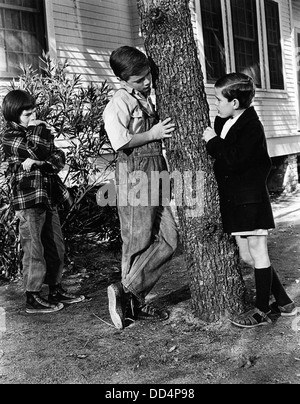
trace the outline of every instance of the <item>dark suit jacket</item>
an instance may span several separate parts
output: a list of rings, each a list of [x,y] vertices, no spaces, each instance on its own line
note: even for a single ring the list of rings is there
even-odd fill
[[[221,213],[224,231],[228,233],[239,231],[246,231],[258,229],[269,229],[275,227],[269,196],[266,184],[267,178],[271,168],[271,160],[268,154],[266,140],[263,127],[254,108],[250,106],[241,116],[231,128],[223,140],[220,136],[222,129],[227,119],[216,117],[215,122],[215,131],[218,136],[210,140],[206,145],[208,153],[215,159],[214,168],[219,190]]]

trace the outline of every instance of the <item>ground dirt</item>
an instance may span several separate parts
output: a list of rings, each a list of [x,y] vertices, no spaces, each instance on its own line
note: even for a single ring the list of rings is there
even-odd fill
[[[70,290],[86,294],[88,298],[85,302],[69,306],[57,313],[45,315],[27,315],[24,310],[25,303],[21,280],[0,285],[0,384],[144,384],[157,386],[161,384],[298,384],[300,380],[300,308],[297,318],[278,318],[272,325],[253,329],[239,329],[226,320],[213,324],[204,324],[192,314],[189,280],[182,253],[178,253],[168,265],[168,269],[149,297],[170,308],[170,318],[164,322],[138,321],[122,330],[117,330],[112,326],[107,305],[107,285],[120,278],[120,255],[104,250],[101,246],[78,253],[75,270],[64,273],[64,283]],[[300,191],[275,198],[272,203],[277,227],[271,233],[269,239],[269,250],[271,259],[291,297],[300,307]],[[244,277],[248,290],[254,292],[253,273],[245,268]]]

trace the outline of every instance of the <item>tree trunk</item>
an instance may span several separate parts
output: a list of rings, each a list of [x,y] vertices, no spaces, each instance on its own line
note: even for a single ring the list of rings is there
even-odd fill
[[[234,313],[241,312],[244,307],[244,296],[245,288],[241,273],[237,249],[233,238],[223,233],[220,215],[217,186],[213,171],[213,162],[206,152],[205,144],[201,137],[204,130],[209,124],[209,108],[206,97],[201,67],[197,54],[188,0],[137,0],[141,23],[141,29],[147,54],[154,64],[154,84],[156,91],[158,111],[161,119],[171,116],[176,124],[177,130],[170,140],[165,142],[171,177],[175,177],[173,190],[177,210],[181,240],[183,246],[185,259],[190,275],[190,285],[194,313],[205,322],[213,322]]]

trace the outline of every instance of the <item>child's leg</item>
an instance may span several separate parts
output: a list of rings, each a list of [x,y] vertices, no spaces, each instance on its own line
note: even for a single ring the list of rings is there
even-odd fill
[[[248,236],[247,240],[249,251],[249,255],[243,241],[237,240],[239,248],[241,248],[240,256],[246,260],[250,255],[253,259],[255,272],[256,296],[255,308],[248,312],[246,316],[242,316],[231,322],[240,327],[247,327],[249,328],[272,323],[268,315],[271,310],[269,303],[270,293],[272,292],[277,302],[280,300],[279,306],[285,306],[278,309],[282,312],[286,313],[281,315],[294,315],[297,311],[296,307],[291,307],[286,305],[292,302],[287,295],[284,290],[277,275],[271,266],[267,246],[267,236]]]
[[[42,231],[45,221],[46,214],[45,209],[38,207],[18,211],[16,215],[20,221],[19,224],[20,240],[23,252],[23,257],[22,261],[23,265],[23,279],[24,287],[27,292],[40,292],[43,284],[46,273],[46,263],[44,257],[44,249],[41,238]]]
[[[267,236],[248,236],[247,240],[250,254],[253,259],[254,267],[257,269],[270,267],[270,261],[268,251],[267,240]]]
[[[171,259],[177,247],[178,234],[176,224],[171,210],[169,206],[160,207],[156,210],[156,215],[152,230],[152,236],[154,240],[151,246],[138,257],[134,262],[131,268],[132,275],[135,273],[135,280],[132,284],[135,289],[138,290],[142,287],[141,295],[145,298],[157,282],[163,272],[164,264]],[[147,281],[142,282],[143,279]]]
[[[235,236],[236,241],[238,246],[240,259],[245,263],[252,267],[254,267],[254,261],[250,253],[249,249],[248,242],[247,238],[239,236]]]
[[[276,301],[279,306],[284,306],[292,302],[292,301],[287,294],[274,268],[272,267],[271,266],[272,270],[272,280],[273,278],[271,290],[274,297]]]
[[[119,208],[123,245],[122,274],[122,282],[124,286],[137,296],[144,298],[161,276],[163,271],[162,267],[173,254],[177,246],[177,231],[175,222],[170,207],[127,207]],[[128,209],[130,209],[130,214],[127,218]]]
[[[46,261],[46,265],[47,271],[44,283],[50,285],[48,286],[53,286],[61,283],[62,276],[63,272],[65,253],[65,247],[64,240],[61,227],[60,219],[56,208],[46,209],[46,218],[42,234],[42,240],[44,247],[44,256]]]
[[[256,272],[261,271],[259,268],[267,269],[268,274],[271,271],[272,276],[271,277],[272,281],[271,286],[271,291],[276,301],[279,306],[284,306],[292,302],[281,283],[281,282],[276,272],[270,263],[267,246],[267,236],[256,236],[254,237],[248,237],[249,242],[250,246],[251,254],[254,258]],[[259,272],[257,277],[263,276],[263,272]]]
[[[256,298],[255,307],[256,307],[263,312],[266,313],[270,310],[269,305],[269,300],[271,291],[272,281],[272,269],[270,263],[267,246],[267,236],[250,236],[246,239],[248,240],[249,251],[254,260],[255,272],[256,294]]]

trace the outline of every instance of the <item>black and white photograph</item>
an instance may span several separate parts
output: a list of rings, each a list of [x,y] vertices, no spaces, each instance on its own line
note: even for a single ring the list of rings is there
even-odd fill
[[[99,399],[120,399],[132,402],[144,399],[201,400],[200,385],[255,385],[300,384],[300,0],[0,0],[0,384],[101,385]]]

